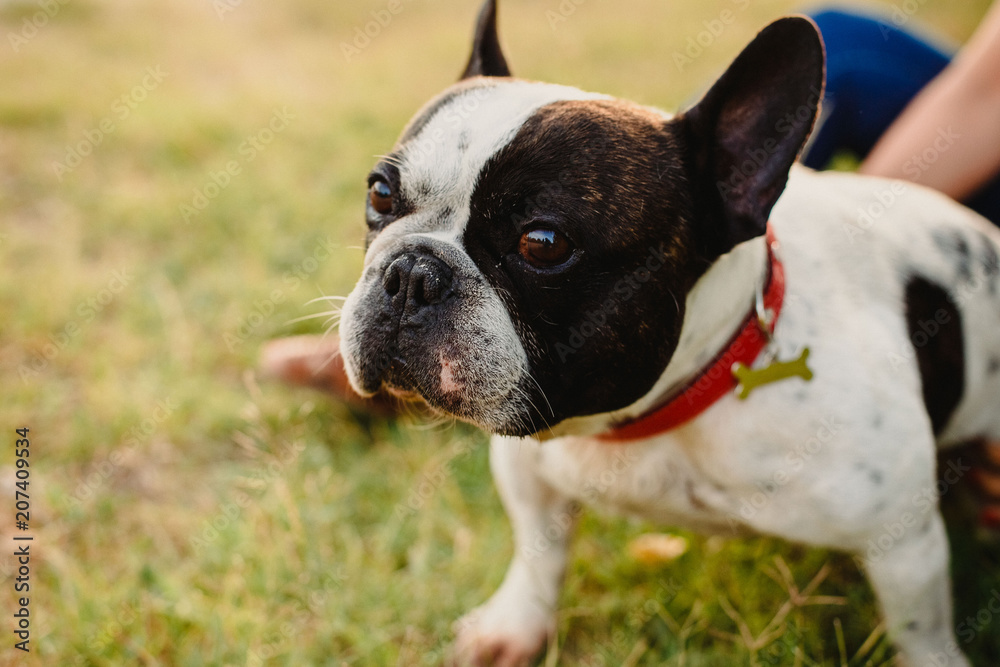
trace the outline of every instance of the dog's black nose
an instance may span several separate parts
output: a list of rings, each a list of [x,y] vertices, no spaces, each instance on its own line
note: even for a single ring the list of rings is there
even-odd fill
[[[443,262],[432,256],[424,254],[404,254],[394,259],[385,270],[382,280],[384,290],[391,299],[394,309],[401,313],[405,308],[415,309],[436,305],[442,302],[451,290],[453,271]]]

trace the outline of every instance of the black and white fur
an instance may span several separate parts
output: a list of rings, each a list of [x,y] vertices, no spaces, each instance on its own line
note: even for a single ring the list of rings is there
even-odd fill
[[[370,177],[392,189],[392,210],[381,215],[370,203],[364,275],[345,303],[340,331],[345,364],[354,388],[368,395],[382,388],[417,394],[433,406],[494,433],[490,452],[493,475],[514,528],[516,553],[499,591],[458,625],[456,663],[520,665],[541,649],[552,632],[576,502],[678,526],[730,533],[734,528],[853,552],[862,558],[900,652],[909,665],[967,665],[953,635],[946,534],[934,494],[936,449],[978,437],[1000,438],[1000,270],[1000,235],[989,223],[941,195],[915,185],[838,173],[815,173],[793,163],[814,123],[823,83],[823,48],[814,26],[804,18],[782,19],[763,30],[697,105],[677,116],[572,88],[512,78],[497,39],[495,4],[488,0],[481,13],[473,53],[462,79],[420,111]],[[768,270],[763,233],[768,220],[776,231],[787,279],[786,301],[774,335],[778,355],[787,359],[809,346],[813,381],[787,380],[758,389],[745,401],[727,395],[696,419],[670,432],[621,445],[590,437],[649,410],[708,364],[745,320]],[[538,269],[517,252],[522,233],[537,226],[560,233],[572,243],[572,255],[560,266]],[[878,558],[865,556],[872,543],[906,515],[911,525]],[[763,487],[770,491],[767,503],[747,504]]]

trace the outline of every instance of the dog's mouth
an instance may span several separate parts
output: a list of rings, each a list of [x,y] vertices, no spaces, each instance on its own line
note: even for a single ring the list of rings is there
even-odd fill
[[[461,418],[471,417],[470,401],[466,391],[465,363],[457,352],[449,345],[433,345],[426,349],[422,345],[406,354],[396,345],[397,354],[392,355],[381,381],[381,387],[395,396],[408,399],[421,399],[433,407]]]
[[[488,350],[482,345],[448,342],[407,340],[405,336],[383,346],[369,339],[357,347],[366,351],[345,364],[356,381],[364,377],[363,388],[371,394],[381,390],[402,400],[422,402],[433,411],[471,423],[489,432],[519,436],[529,435],[536,431],[535,422],[544,420],[534,418],[524,403],[521,386],[480,357]]]
[[[398,398],[406,400],[425,400],[428,392],[418,379],[418,375],[407,361],[398,355],[390,356],[390,361],[381,380],[380,388]]]

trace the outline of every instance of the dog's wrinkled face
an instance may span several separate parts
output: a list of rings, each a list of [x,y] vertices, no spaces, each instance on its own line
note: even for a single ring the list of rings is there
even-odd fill
[[[363,276],[345,303],[340,330],[345,364],[354,388],[367,395],[384,387],[417,394],[434,407],[496,433],[527,436],[572,417],[610,412],[631,404],[649,391],[668,363],[679,337],[687,292],[714,259],[742,241],[762,233],[770,209],[804,136],[793,136],[794,147],[775,150],[777,167],[762,168],[734,183],[735,194],[713,187],[741,157],[742,146],[718,146],[720,118],[730,116],[736,133],[749,134],[745,114],[731,112],[727,91],[709,94],[701,105],[678,119],[635,105],[565,87],[510,79],[496,40],[492,16],[481,22],[465,79],[426,106],[409,125],[393,151],[376,165],[369,176],[367,251]]]
[[[679,332],[681,299],[689,283],[684,180],[667,119],[638,107],[547,84],[476,79],[449,90],[414,121],[395,150],[373,169],[368,210],[369,244],[363,278],[347,302],[341,331],[347,367],[360,390],[374,392],[382,384],[417,392],[432,405],[500,433],[531,434],[569,416],[609,411],[640,398],[662,371]]]

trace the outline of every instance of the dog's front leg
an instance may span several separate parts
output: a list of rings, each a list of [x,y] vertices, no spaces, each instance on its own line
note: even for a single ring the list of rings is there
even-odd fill
[[[862,557],[863,564],[882,606],[890,634],[901,651],[902,664],[908,667],[968,667],[969,663],[959,649],[953,633],[953,618],[949,571],[949,548],[942,516],[935,510],[925,518],[925,524],[912,527],[895,541],[891,548],[878,552],[877,557],[870,553]]]
[[[457,621],[453,665],[486,665],[509,667],[529,664],[555,630],[555,613],[578,508],[571,500],[554,490],[539,477],[536,468],[538,442],[494,436],[490,448],[490,463],[495,483],[513,528],[515,553],[501,586],[487,602]]]

